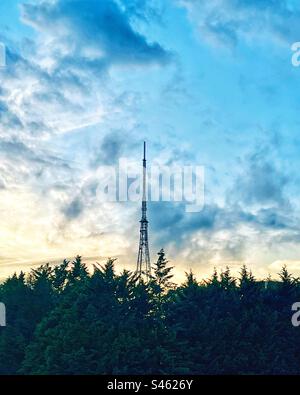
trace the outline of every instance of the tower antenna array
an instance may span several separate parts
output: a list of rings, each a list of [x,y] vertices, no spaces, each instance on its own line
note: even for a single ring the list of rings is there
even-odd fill
[[[146,279],[149,280],[151,276],[151,269],[149,247],[148,231],[147,208],[147,172],[146,149],[146,142],[144,142],[143,172],[143,183],[142,212],[142,216],[140,222],[140,234],[139,249],[138,253],[136,274],[140,277],[141,276],[146,276]]]

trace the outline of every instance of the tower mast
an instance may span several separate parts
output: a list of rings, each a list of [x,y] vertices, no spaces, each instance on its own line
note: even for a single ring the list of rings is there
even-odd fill
[[[148,232],[147,207],[147,172],[146,149],[146,142],[144,142],[143,172],[143,182],[142,213],[142,217],[140,223],[140,234],[139,249],[138,253],[136,274],[140,277],[145,274],[147,280],[149,280],[151,275],[151,269],[149,249]]]

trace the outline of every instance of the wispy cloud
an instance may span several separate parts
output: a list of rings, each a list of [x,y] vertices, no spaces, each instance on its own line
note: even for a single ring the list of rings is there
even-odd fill
[[[235,46],[242,41],[257,44],[257,42],[267,42],[271,40],[285,44],[289,44],[297,40],[300,34],[300,10],[296,2],[285,0],[213,0],[209,1],[197,0],[179,0],[179,3],[187,9],[189,15],[199,32],[201,38],[215,45]]]

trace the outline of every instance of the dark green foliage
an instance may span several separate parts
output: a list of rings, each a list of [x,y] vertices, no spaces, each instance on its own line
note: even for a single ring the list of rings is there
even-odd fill
[[[199,283],[192,272],[186,274],[186,280],[180,287],[172,284],[172,271],[162,249],[152,270],[153,278],[147,283],[128,272],[116,273],[114,260],[110,260],[103,266],[95,265],[91,275],[79,256],[72,262],[65,261],[54,268],[47,264],[33,271],[27,277],[23,274],[13,276],[0,285],[0,301],[5,303],[7,308],[7,328],[0,328],[0,374],[185,374],[300,374],[300,329],[291,325],[291,305],[300,300],[300,289],[298,279],[293,278],[284,267],[279,274],[281,281],[258,282],[245,266],[241,269],[239,279],[233,278],[228,267],[219,277],[216,269],[209,280]]]

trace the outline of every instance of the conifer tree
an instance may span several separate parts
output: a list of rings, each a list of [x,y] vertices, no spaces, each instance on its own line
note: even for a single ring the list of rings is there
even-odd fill
[[[165,253],[163,249],[161,249],[158,254],[158,259],[156,263],[153,267],[153,274],[152,279],[150,283],[150,288],[154,302],[158,311],[162,314],[162,306],[166,298],[167,292],[175,285],[171,281],[173,274],[171,274],[173,267],[168,267],[168,262],[165,256]]]
[[[7,308],[7,328],[0,328],[0,374],[194,374],[300,374],[300,331],[291,325],[291,305],[300,298],[298,280],[283,267],[278,280],[270,280],[268,287],[255,279],[250,270],[243,266],[237,281],[231,274],[228,267],[219,278],[216,269],[211,279],[199,283],[192,272],[186,274],[186,279],[182,285],[175,286],[172,282],[172,271],[162,249],[153,270],[153,276],[150,282],[136,279],[128,270],[118,274],[111,259],[103,266],[95,266],[94,273],[90,274],[79,256],[70,264],[66,261],[56,266],[44,265],[31,271],[29,276],[15,274],[0,285],[0,301],[5,303]]]
[[[73,262],[71,264],[71,269],[68,276],[68,280],[69,284],[73,284],[75,282],[79,281],[83,281],[87,278],[88,274],[88,271],[86,265],[82,262],[82,258],[81,256],[77,256]]]
[[[220,283],[221,287],[225,290],[230,290],[235,288],[236,286],[236,279],[232,277],[230,271],[230,269],[227,265],[226,270],[221,272],[221,279]]]

